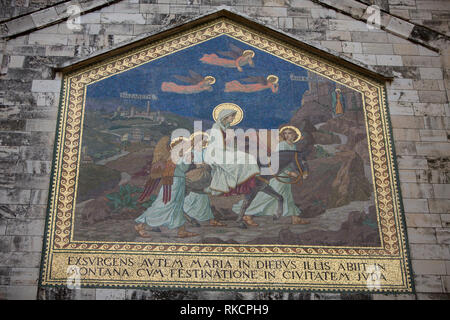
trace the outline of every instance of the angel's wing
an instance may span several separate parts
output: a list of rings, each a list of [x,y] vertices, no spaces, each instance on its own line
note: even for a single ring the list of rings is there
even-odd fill
[[[232,51],[233,52],[239,56],[241,56],[243,54],[244,50],[236,46],[231,43],[230,42],[229,46]]]
[[[193,79],[198,83],[204,80],[204,77],[197,73],[191,70],[189,70],[189,73],[192,79]]]
[[[251,76],[249,77],[241,80],[247,82],[256,83],[267,84],[267,79],[265,77],[261,76]]]
[[[164,161],[165,163],[170,156],[170,147],[169,149],[170,137],[168,136],[163,136],[157,143],[154,149],[153,155],[152,166],[153,168],[154,164]]]
[[[232,51],[218,51],[218,52],[220,55],[228,57],[233,59],[234,60],[235,60],[241,56]]]
[[[204,80],[204,77],[203,77],[199,74],[191,70],[189,70],[190,77],[178,75],[174,75],[175,78],[181,81],[195,85],[196,84],[197,84],[203,80]]]
[[[152,166],[151,164],[150,174],[144,187],[144,190],[140,196],[138,200],[142,202],[156,190],[160,184],[163,177],[166,166],[170,157],[170,151],[169,147],[170,137],[168,136],[163,136],[158,142],[155,147],[153,155]]]
[[[183,76],[179,75],[174,75],[175,78],[181,81],[192,84],[197,84],[198,82],[190,77]]]
[[[236,59],[243,55],[244,50],[230,43],[229,45],[230,51],[218,51],[219,54],[225,56],[229,57],[235,60]]]

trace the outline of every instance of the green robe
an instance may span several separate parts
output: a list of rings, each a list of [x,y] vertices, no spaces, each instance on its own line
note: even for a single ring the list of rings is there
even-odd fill
[[[262,216],[275,216],[278,208],[278,203],[277,199],[263,192],[259,192],[251,203],[248,209],[246,210],[245,215]],[[276,180],[275,178],[272,178],[268,184],[278,193],[283,196],[284,201],[283,212],[282,216],[300,216],[301,210],[296,205],[294,201],[290,184],[286,184]],[[296,150],[295,145],[290,145],[285,141],[281,141],[278,146],[277,151],[290,150]],[[235,204],[232,209],[235,213],[239,214],[241,208],[244,200],[242,200]],[[278,174],[282,176],[288,176],[287,171],[293,171],[295,168],[287,167]],[[291,178],[278,178],[282,181],[290,182]]]
[[[341,92],[340,96],[340,100],[339,98],[342,108],[342,113],[338,114],[336,113],[337,99],[337,94],[334,90],[331,95],[332,95],[332,107],[333,115],[336,116],[341,116],[345,113],[346,109],[346,106],[344,97]]]

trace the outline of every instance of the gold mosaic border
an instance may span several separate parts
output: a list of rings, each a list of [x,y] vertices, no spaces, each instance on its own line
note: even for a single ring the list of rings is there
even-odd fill
[[[404,232],[400,214],[400,201],[398,193],[398,186],[393,169],[394,160],[389,128],[384,85],[372,79],[345,69],[291,45],[279,41],[272,37],[250,29],[226,18],[222,18],[215,21],[185,32],[90,66],[64,76],[62,94],[63,102],[58,131],[54,177],[52,183],[52,196],[50,200],[46,242],[47,251],[43,260],[46,272],[52,251],[67,250],[89,252],[134,253],[140,252],[157,253],[216,253],[224,255],[231,254],[294,254],[302,256],[343,257],[384,257],[399,258],[403,261],[408,283],[410,283]],[[361,93],[365,110],[368,139],[374,183],[375,200],[382,243],[381,247],[366,248],[362,247],[302,246],[274,245],[215,245],[183,244],[155,244],[84,241],[71,241],[72,222],[74,211],[82,129],[82,120],[85,93],[88,85],[162,57],[222,35],[227,35],[261,50],[297,65]],[[45,279],[50,279],[46,273]]]

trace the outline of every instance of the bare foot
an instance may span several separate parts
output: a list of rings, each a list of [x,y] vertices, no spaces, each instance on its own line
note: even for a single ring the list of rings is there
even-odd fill
[[[213,226],[225,226],[227,225],[217,220],[213,219],[210,220],[210,225]]]
[[[189,232],[183,229],[181,229],[180,231],[179,229],[177,236],[180,238],[184,238],[197,236],[198,234],[193,232]]]
[[[303,219],[297,216],[292,216],[292,224],[296,224],[294,225],[301,224],[310,224],[310,221],[309,221],[305,219]]]
[[[252,217],[250,216],[244,216],[243,219],[246,224],[250,226],[256,227],[259,226],[258,224],[254,222]]]
[[[142,224],[137,224],[139,225],[135,225],[134,227],[139,236],[145,238],[151,238],[151,235],[145,230],[144,229],[144,225]]]

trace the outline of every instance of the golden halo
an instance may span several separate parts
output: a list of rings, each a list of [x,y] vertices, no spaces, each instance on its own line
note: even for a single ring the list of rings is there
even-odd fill
[[[298,142],[302,137],[302,135],[300,131],[297,127],[293,126],[283,126],[280,130],[280,135],[284,130],[289,129],[290,129],[296,132],[297,136],[297,137],[294,141],[294,142]]]
[[[181,136],[174,138],[170,143],[170,148],[172,149],[174,145],[178,143],[182,140],[189,141],[189,139],[185,137]]]
[[[334,90],[337,92],[341,92],[341,89],[337,88]]]
[[[278,83],[279,79],[277,76],[273,75],[269,75],[268,77],[267,75],[267,81],[269,81],[275,84]],[[269,78],[273,78],[276,80],[274,81],[270,81]]]
[[[213,82],[210,82],[211,85],[215,83],[216,81],[216,79],[212,76],[207,76],[203,79],[206,80],[210,80]]]
[[[251,53],[251,55],[252,59],[255,55],[254,51],[250,50],[244,50],[242,54],[243,56],[247,54],[247,53]]]
[[[199,135],[206,136],[206,141],[208,141],[209,137],[210,137],[208,133],[203,131],[198,131],[196,132],[192,134],[191,134],[190,138],[189,138],[191,142],[194,140],[195,136]],[[202,148],[206,148],[207,146],[208,145],[203,146],[202,144]],[[204,142],[203,138],[202,139]]]
[[[236,111],[236,115],[233,121],[230,125],[230,126],[234,126],[241,122],[243,118],[243,110],[237,105],[233,103],[223,103],[216,106],[213,111],[212,114],[214,120],[217,121],[219,114],[222,110],[229,109]]]

